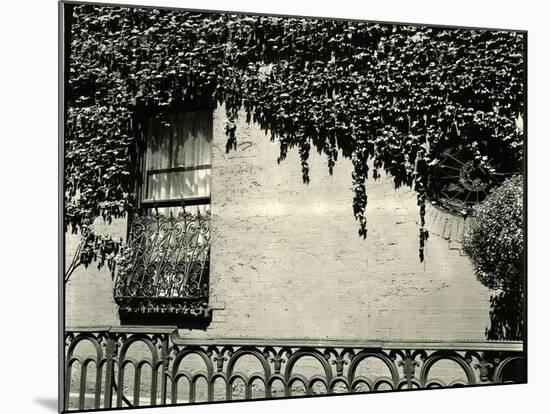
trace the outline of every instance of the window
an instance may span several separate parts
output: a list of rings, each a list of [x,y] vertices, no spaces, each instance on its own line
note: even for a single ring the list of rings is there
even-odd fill
[[[149,211],[153,211],[155,206],[160,213],[166,214],[171,212],[176,215],[184,202],[187,210],[192,206],[198,206],[190,210],[204,212],[209,209],[210,204],[212,151],[213,119],[211,110],[186,112],[165,116],[161,118],[151,118],[147,121],[146,130],[146,148],[144,156],[144,169],[143,186],[141,190],[141,206]]]
[[[119,308],[121,323],[142,323],[147,315],[163,323],[174,324],[185,323],[181,316],[208,316],[209,309],[210,205],[213,124],[213,115],[210,109],[169,115],[159,118],[150,118],[145,125],[145,150],[142,157],[143,179],[138,191],[141,207],[146,214],[136,215],[129,220],[128,242],[119,265],[114,290],[114,296]],[[182,208],[185,204],[185,214]]]

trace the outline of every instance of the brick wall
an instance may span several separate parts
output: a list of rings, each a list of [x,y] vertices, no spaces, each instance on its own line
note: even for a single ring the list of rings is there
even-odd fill
[[[223,109],[215,113],[212,191],[212,222],[211,301],[214,307],[212,322],[206,331],[181,330],[181,335],[285,337],[350,337],[396,339],[484,339],[489,316],[489,292],[477,282],[468,258],[462,255],[455,237],[463,219],[451,219],[447,226],[448,216],[432,210],[428,214],[434,229],[427,245],[425,263],[418,261],[418,210],[414,193],[407,189],[394,190],[391,178],[368,182],[369,205],[367,211],[369,233],[367,240],[360,239],[352,212],[351,163],[343,158],[337,161],[333,176],[329,176],[325,159],[312,150],[310,164],[311,184],[302,184],[299,156],[291,149],[286,160],[277,165],[278,147],[255,126],[247,126],[243,116],[238,125],[238,149],[226,155]],[[116,307],[112,298],[112,278],[107,270],[99,271],[94,266],[75,272],[66,289],[67,326],[118,324]],[[126,230],[126,220],[119,220],[103,230],[123,236]],[[75,239],[71,235],[67,239],[67,254],[74,247]]]

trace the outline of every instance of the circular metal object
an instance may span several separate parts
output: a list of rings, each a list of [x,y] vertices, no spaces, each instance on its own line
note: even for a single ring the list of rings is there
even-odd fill
[[[483,163],[475,163],[473,153],[462,147],[448,148],[439,153],[438,162],[433,166],[429,176],[426,195],[430,202],[435,206],[450,213],[465,216],[471,213],[476,205],[482,202],[487,196],[492,188],[500,183],[508,176],[514,175],[510,172],[506,172],[505,164],[493,158],[487,157]]]
[[[486,171],[480,167],[475,167],[473,161],[468,161],[462,166],[460,171],[459,178],[460,182],[464,188],[473,191],[483,191],[489,187],[489,183],[485,176],[487,175]]]

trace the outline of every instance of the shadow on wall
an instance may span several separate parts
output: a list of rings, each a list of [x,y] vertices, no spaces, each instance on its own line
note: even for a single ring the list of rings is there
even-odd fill
[[[196,316],[184,316],[180,314],[144,314],[140,313],[134,314],[129,314],[119,313],[121,325],[138,326],[174,326],[178,328],[193,329],[201,330],[205,331],[212,321],[211,314]]]
[[[519,340],[523,339],[523,323],[524,325],[523,304],[524,299],[523,290],[520,286],[520,288],[504,290],[491,296],[490,301],[490,326],[486,330],[487,339],[492,340]]]

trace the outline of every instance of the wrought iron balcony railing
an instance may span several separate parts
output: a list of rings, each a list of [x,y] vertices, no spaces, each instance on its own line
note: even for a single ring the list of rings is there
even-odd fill
[[[525,382],[524,350],[522,342],[500,341],[470,342],[405,341],[397,342],[341,340],[266,339],[238,338],[202,339],[181,337],[175,328],[118,327],[101,329],[93,328],[67,331],[65,337],[65,409],[91,409],[132,406],[148,406],[226,400],[266,398],[358,392],[365,392],[467,386]]]
[[[117,267],[117,273],[114,290],[114,296],[121,314],[142,314],[147,313],[196,315],[206,312],[208,307],[209,281],[210,227],[210,212],[194,215],[182,211],[178,216],[153,215],[149,216],[135,216],[132,221],[127,246]]]

